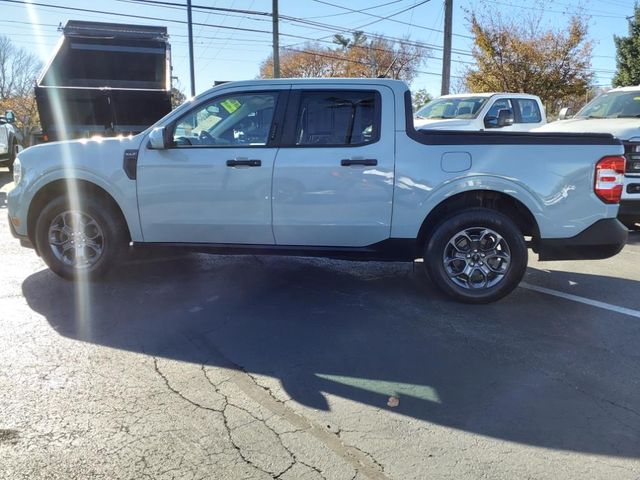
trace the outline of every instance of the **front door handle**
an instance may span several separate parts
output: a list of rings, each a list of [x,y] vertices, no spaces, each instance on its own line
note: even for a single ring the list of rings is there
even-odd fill
[[[370,166],[377,166],[377,159],[342,159],[341,162],[341,166],[351,166],[355,165]]]
[[[255,159],[231,159],[226,161],[226,165],[229,167],[245,166],[248,167],[261,167],[261,160]]]

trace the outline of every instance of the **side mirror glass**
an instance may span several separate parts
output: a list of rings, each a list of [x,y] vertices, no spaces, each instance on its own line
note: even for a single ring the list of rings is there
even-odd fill
[[[500,109],[498,112],[497,122],[499,128],[512,125],[514,122],[514,118],[513,111],[509,109]]]
[[[558,120],[564,120],[572,117],[573,113],[570,107],[565,107],[560,110],[558,117]]]
[[[15,121],[15,115],[13,111],[6,111],[5,116],[6,122],[9,123],[14,123]]]
[[[492,128],[498,128],[498,121],[497,117],[493,116],[489,116],[485,117],[484,122],[485,128],[489,129]]]
[[[150,148],[159,150],[166,149],[168,146],[165,140],[165,127],[158,127],[153,129],[149,135],[149,140]]]

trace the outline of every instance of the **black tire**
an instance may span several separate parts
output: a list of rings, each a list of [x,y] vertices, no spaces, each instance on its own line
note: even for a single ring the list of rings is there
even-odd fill
[[[637,222],[634,220],[625,219],[620,221],[630,230],[640,230],[640,221]]]
[[[466,211],[453,214],[439,223],[433,231],[424,248],[424,264],[433,283],[445,294],[457,301],[475,304],[485,304],[501,299],[515,289],[523,277],[527,266],[528,254],[523,235],[513,221],[505,215],[493,210],[482,208],[475,208]],[[479,244],[476,236],[456,236],[463,232],[478,233],[485,243],[483,246],[491,245],[490,241],[498,238],[493,233],[501,237],[501,242],[506,242],[506,251],[503,244],[492,250],[475,249]],[[455,236],[460,244],[469,245],[469,254],[464,253],[451,242]],[[482,287],[472,288],[475,278],[483,279]],[[504,268],[503,274],[493,273],[496,265],[498,270]],[[493,232],[485,241],[483,231]],[[472,269],[471,275],[462,274],[468,268]],[[445,258],[450,266],[451,274],[445,266]],[[457,256],[476,256],[469,259]],[[490,269],[489,256],[493,264]],[[508,263],[503,259],[510,256]],[[455,258],[449,258],[452,251]],[[492,254],[482,254],[483,250]],[[472,239],[471,244],[465,239]],[[494,254],[497,250],[501,255]]]
[[[99,197],[91,197],[87,195],[81,196],[79,208],[72,208],[67,196],[60,196],[48,203],[37,218],[35,229],[35,240],[38,251],[51,270],[61,277],[70,280],[78,278],[91,280],[100,278],[106,275],[112,267],[116,266],[126,250],[128,243],[127,229],[120,215],[116,214],[110,204]],[[92,255],[91,264],[80,267],[67,264],[54,253],[55,246],[50,243],[50,229],[54,220],[63,216],[64,212],[79,213],[83,219],[90,219],[96,223],[91,223],[93,228],[99,228],[101,251],[99,255]]]

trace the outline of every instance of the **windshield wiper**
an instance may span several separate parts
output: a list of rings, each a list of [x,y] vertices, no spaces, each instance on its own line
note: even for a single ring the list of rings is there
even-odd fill
[[[616,118],[640,118],[640,114],[636,114],[638,115],[617,115]]]

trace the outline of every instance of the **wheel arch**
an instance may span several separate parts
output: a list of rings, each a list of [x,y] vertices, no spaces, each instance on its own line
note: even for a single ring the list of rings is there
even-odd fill
[[[512,220],[525,237],[532,237],[532,247],[540,236],[538,223],[534,215],[526,205],[514,197],[505,193],[493,190],[469,190],[449,197],[443,200],[432,209],[422,223],[419,230],[417,240],[417,247],[419,252],[436,227],[446,218],[453,214],[472,208],[479,207],[497,211],[507,216]]]
[[[62,195],[69,197],[70,181],[74,184],[78,191],[79,196],[86,195],[90,195],[103,201],[106,207],[110,209],[116,215],[118,220],[126,229],[126,236],[131,239],[130,229],[124,213],[112,195],[100,186],[90,181],[83,179],[73,178],[71,179],[59,179],[51,181],[40,188],[34,196],[30,203],[27,216],[27,235],[35,246],[35,230],[37,218],[44,207],[52,200]]]

